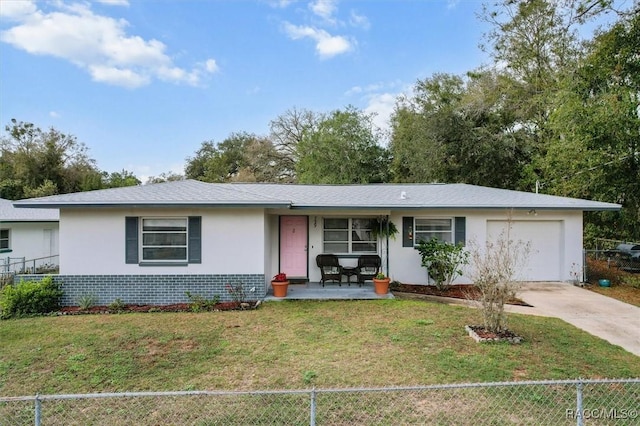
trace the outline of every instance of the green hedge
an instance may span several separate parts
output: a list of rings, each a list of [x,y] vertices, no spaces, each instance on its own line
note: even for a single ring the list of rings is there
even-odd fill
[[[39,281],[25,281],[21,280],[19,284],[10,284],[3,287],[0,291],[0,319],[4,319],[42,314],[58,310],[63,292],[60,288],[60,285],[54,282],[52,276],[48,276]]]

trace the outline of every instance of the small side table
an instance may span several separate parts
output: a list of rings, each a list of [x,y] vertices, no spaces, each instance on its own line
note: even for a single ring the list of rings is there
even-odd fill
[[[350,286],[351,281],[350,281],[352,276],[357,275],[357,267],[354,267],[347,266],[343,267],[343,275],[347,276],[348,284]]]

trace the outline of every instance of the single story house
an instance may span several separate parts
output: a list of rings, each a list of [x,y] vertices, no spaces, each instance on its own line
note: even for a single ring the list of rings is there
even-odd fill
[[[34,263],[36,268],[46,265],[58,265],[59,217],[58,209],[48,209],[14,208],[12,200],[0,199],[0,272],[11,272],[29,269],[33,270]]]
[[[74,304],[82,295],[94,295],[102,305],[119,298],[126,303],[167,304],[186,301],[185,291],[208,297],[218,294],[224,299],[230,298],[224,285],[242,283],[251,298],[259,299],[267,294],[271,277],[280,271],[297,280],[319,281],[321,276],[315,260],[319,253],[336,253],[344,266],[353,266],[358,255],[376,253],[381,256],[384,270],[392,279],[407,283],[427,283],[427,274],[414,247],[418,239],[436,236],[451,242],[468,242],[473,239],[481,246],[504,229],[511,217],[511,239],[531,242],[532,249],[528,266],[522,273],[522,280],[545,281],[570,280],[572,269],[582,267],[583,211],[619,210],[621,205],[462,184],[400,184],[322,185],[249,183],[217,184],[186,180],[181,181],[42,197],[15,202],[15,207],[60,209],[60,276],[65,294],[64,304]],[[396,238],[376,237],[372,229],[381,220],[391,221],[400,230]],[[463,275],[459,282],[470,282]]]

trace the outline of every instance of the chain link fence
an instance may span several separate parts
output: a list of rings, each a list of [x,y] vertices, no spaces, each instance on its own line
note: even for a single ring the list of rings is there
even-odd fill
[[[74,395],[43,395],[24,397],[0,397],[0,424],[5,425],[216,425],[278,425],[409,425],[413,424],[456,425],[636,425],[640,423],[640,379],[608,379],[603,380],[569,380],[437,385],[409,387],[326,389],[238,392],[206,391],[119,393],[78,394]]]

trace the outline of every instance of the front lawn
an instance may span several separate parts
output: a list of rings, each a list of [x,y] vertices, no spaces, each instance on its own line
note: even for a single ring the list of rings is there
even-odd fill
[[[160,313],[41,317],[0,322],[0,394],[6,396],[60,393],[220,389],[237,390],[325,387],[383,386],[498,381],[578,378],[617,378],[640,377],[640,364],[638,357],[556,319],[517,315],[510,315],[510,328],[526,339],[521,345],[475,343],[464,331],[464,324],[478,324],[481,315],[477,310],[413,300],[387,300],[383,301],[341,301],[321,302],[289,301],[265,303],[258,310],[196,313]]]

